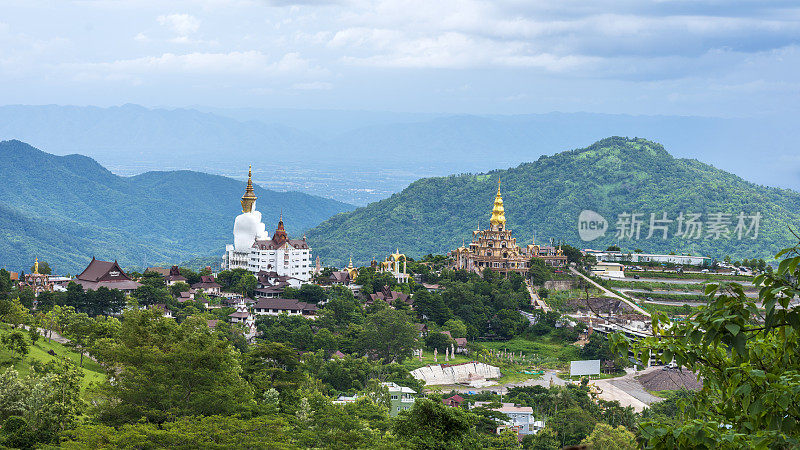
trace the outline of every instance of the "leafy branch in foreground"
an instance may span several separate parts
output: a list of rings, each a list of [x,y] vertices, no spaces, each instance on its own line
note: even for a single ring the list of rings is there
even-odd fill
[[[795,304],[800,292],[800,245],[780,252],[775,258],[784,257],[775,272],[757,276],[752,284],[760,288],[757,300],[748,298],[739,284],[709,284],[705,290],[710,302],[693,316],[682,322],[672,322],[661,312],[652,318],[653,336],[637,341],[620,334],[611,336],[612,349],[621,356],[631,351],[638,361],[645,363],[653,358],[667,364],[671,362],[697,373],[703,380],[703,390],[683,405],[684,420],[675,426],[644,421],[640,424],[641,442],[647,448],[795,448],[800,445],[800,308]]]

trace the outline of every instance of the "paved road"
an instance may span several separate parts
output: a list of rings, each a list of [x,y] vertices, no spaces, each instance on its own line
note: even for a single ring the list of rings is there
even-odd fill
[[[646,316],[650,317],[652,315],[646,311],[632,302],[628,299],[618,295],[612,292],[584,275],[572,267],[570,267],[570,271],[574,274],[581,277],[602,291],[607,296],[618,299],[624,302],[633,308],[637,312]]]
[[[525,283],[531,297],[531,304],[534,308],[541,309],[545,312],[550,312],[551,308],[547,305],[545,301],[540,298],[537,293],[533,291],[533,286],[531,285],[529,280],[526,280]]]

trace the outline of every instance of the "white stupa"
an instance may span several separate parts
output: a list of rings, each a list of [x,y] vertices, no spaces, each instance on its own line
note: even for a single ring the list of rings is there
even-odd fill
[[[242,213],[235,218],[233,230],[235,244],[226,246],[222,268],[227,270],[241,268],[256,273],[263,273],[265,277],[270,277],[298,288],[301,283],[310,281],[312,271],[311,264],[311,250],[306,241],[305,236],[301,239],[290,239],[284,228],[282,216],[272,237],[267,233],[265,225],[262,221],[262,214],[254,208],[257,198],[254,192],[252,180],[252,170],[249,170],[246,190],[241,200]]]

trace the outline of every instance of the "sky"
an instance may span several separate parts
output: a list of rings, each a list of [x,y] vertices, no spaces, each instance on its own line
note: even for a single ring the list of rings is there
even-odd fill
[[[451,113],[540,113],[554,111],[742,117],[800,113],[800,1],[608,0],[575,1],[569,0],[395,0],[373,1],[351,0],[79,0],[4,0],[0,6],[0,104],[67,104],[108,106],[129,103],[165,107],[192,106],[367,110]]]

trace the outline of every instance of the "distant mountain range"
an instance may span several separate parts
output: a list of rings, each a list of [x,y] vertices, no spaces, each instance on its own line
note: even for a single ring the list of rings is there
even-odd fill
[[[535,236],[538,244],[562,240],[575,246],[603,249],[614,243],[628,251],[675,252],[723,258],[726,254],[736,258],[762,257],[769,260],[777,251],[796,242],[788,227],[800,230],[800,192],[760,186],[696,160],[674,158],[662,145],[643,139],[613,137],[601,140],[586,148],[563,152],[512,168],[484,173],[420,179],[391,197],[330,219],[309,231],[308,236],[316,254],[327,264],[343,265],[352,254],[354,262],[365,264],[373,257],[380,259],[397,248],[411,257],[447,252],[472,239],[472,230],[487,228],[492,204],[500,180],[508,223],[521,245],[529,243]],[[608,221],[606,236],[584,243],[578,234],[578,217],[582,210],[596,211]],[[706,224],[697,240],[674,237],[680,212],[702,214],[699,220]],[[622,213],[639,213],[642,224],[638,239],[614,237]],[[707,238],[713,213],[728,214],[730,238]],[[750,215],[761,214],[757,239],[752,239],[754,229],[740,240],[735,232],[739,212],[748,214],[744,223],[748,228],[753,222]],[[650,213],[660,220],[663,212],[672,223],[654,223],[668,226],[667,240],[659,230],[648,240]]]
[[[189,169],[243,179],[242,167],[253,164],[255,181],[270,189],[300,191],[362,205],[388,197],[420,177],[482,172],[514,166],[568,149],[581,148],[610,135],[643,137],[664,144],[674,156],[697,158],[755,183],[800,190],[800,161],[796,144],[800,139],[800,117],[781,115],[746,118],[723,118],[567,113],[504,115],[425,114],[358,111],[321,111],[245,108],[154,109],[133,105],[106,108],[49,105],[43,106],[10,106],[0,106],[0,139],[18,139],[60,155],[78,153],[90,156],[118,175],[133,175],[152,170]]]
[[[79,155],[57,156],[43,152],[25,143],[14,140],[0,143],[0,265],[15,270],[30,268],[35,257],[47,261],[60,273],[74,273],[83,269],[93,255],[100,259],[116,259],[125,267],[137,267],[168,262],[176,263],[190,258],[222,255],[225,243],[232,243],[233,219],[241,212],[239,201],[245,186],[243,182],[220,176],[190,171],[149,172],[133,177],[118,177],[89,157]],[[262,213],[268,229],[274,229],[282,210],[288,233],[298,237],[307,229],[336,214],[354,209],[352,205],[299,192],[277,192],[256,186],[257,207]]]

